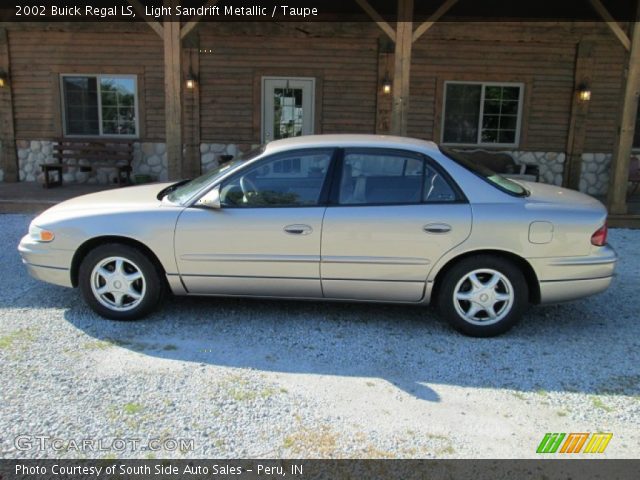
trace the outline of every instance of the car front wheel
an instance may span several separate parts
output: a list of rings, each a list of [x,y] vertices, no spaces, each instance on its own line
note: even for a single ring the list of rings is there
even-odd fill
[[[134,320],[142,318],[153,310],[160,300],[163,288],[161,277],[154,263],[143,253],[137,249],[127,245],[115,244],[105,244],[94,249],[85,257],[80,266],[79,273],[79,285],[86,302],[95,312],[104,317],[116,320]]]
[[[528,303],[528,288],[527,283],[520,269],[511,262],[501,257],[486,255],[462,259],[446,273],[441,284],[437,301],[441,313],[455,329],[467,335],[478,337],[489,337],[504,333],[519,321]]]

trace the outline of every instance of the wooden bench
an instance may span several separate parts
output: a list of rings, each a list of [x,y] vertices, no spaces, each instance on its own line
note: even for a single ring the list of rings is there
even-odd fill
[[[54,163],[41,164],[41,168],[44,175],[44,187],[49,188],[62,185],[63,171],[73,167],[85,172],[95,171],[99,168],[109,168],[117,171],[117,182],[119,186],[129,184],[132,168],[134,140],[110,139],[88,139],[84,138],[72,139],[58,139],[54,146],[53,157],[55,159]]]
[[[475,150],[464,150],[463,153],[467,154],[471,160],[480,164],[503,176],[522,179],[535,182],[539,181],[539,166],[530,164],[522,164],[518,165],[510,154],[503,152],[497,152],[477,149]]]

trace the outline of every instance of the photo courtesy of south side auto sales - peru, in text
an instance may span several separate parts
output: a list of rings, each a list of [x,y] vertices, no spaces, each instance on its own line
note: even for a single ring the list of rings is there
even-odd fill
[[[72,466],[66,466],[55,464],[51,466],[50,470],[45,466],[29,466],[18,463],[15,467],[15,475],[45,475],[49,472],[53,475],[94,475],[99,478],[103,471],[105,475],[212,475],[240,475],[244,473],[252,473],[253,469],[225,464],[199,465],[186,465],[182,468],[169,464],[142,465],[132,466],[121,464],[115,464],[104,466],[82,466],[78,465]],[[287,470],[284,466],[270,466],[259,463],[254,467],[257,475],[286,476],[288,472],[292,475],[303,475],[301,464],[291,464]]]

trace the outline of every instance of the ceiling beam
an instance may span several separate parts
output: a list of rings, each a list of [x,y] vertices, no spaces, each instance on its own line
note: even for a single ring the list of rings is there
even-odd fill
[[[161,23],[153,19],[153,17],[146,15],[145,8],[140,2],[139,0],[127,0],[129,4],[133,7],[137,14],[144,18],[147,24],[162,38],[164,37],[163,27]]]
[[[629,52],[631,48],[631,40],[617,22],[611,15],[604,5],[602,4],[600,0],[590,0],[590,2],[593,7],[607,24],[608,26],[624,47]]]
[[[368,2],[367,0],[355,0],[358,5],[362,8],[391,39],[394,43],[396,40],[396,33],[394,30],[383,18]]]
[[[445,14],[459,1],[457,0],[446,0],[434,13],[413,32],[412,42],[415,42],[426,32]]]
[[[184,25],[181,29],[180,36],[183,40],[199,23],[203,16],[201,15],[191,20]],[[219,0],[209,0],[204,6],[204,10],[217,4]]]

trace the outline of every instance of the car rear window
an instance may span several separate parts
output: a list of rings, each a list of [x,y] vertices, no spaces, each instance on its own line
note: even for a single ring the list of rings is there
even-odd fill
[[[467,154],[444,147],[440,147],[440,151],[449,158],[489,183],[500,190],[513,196],[524,197],[530,194],[523,186],[516,182],[503,176],[498,174],[489,168],[476,162]]]

